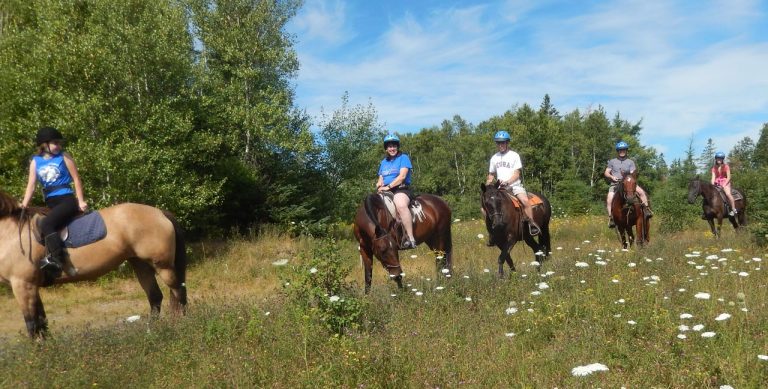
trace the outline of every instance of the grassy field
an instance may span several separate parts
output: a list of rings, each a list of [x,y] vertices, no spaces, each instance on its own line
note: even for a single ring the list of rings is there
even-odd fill
[[[308,265],[321,261],[312,250],[322,243],[310,238],[292,239],[273,233],[195,246],[188,282],[190,303],[187,317],[147,321],[148,306],[137,283],[122,273],[91,284],[70,285],[43,291],[51,326],[51,338],[39,343],[22,337],[23,321],[8,289],[2,289],[0,329],[0,386],[5,387],[417,387],[502,387],[559,388],[588,387],[618,388],[653,387],[691,388],[714,387],[755,388],[768,386],[768,307],[768,274],[762,269],[768,250],[754,246],[748,235],[725,230],[723,240],[713,240],[703,221],[692,230],[658,237],[652,227],[651,244],[646,249],[621,251],[615,233],[604,226],[604,218],[586,217],[553,222],[553,255],[539,270],[531,264],[534,255],[522,244],[512,251],[518,271],[503,279],[496,277],[498,249],[484,246],[484,228],[478,220],[454,223],[454,275],[450,280],[436,275],[433,255],[424,247],[401,254],[407,287],[398,291],[380,266],[375,268],[372,294],[362,297],[362,272],[355,243],[348,239],[333,243],[334,253],[351,272],[346,280],[356,288],[334,301],[335,306],[359,302],[357,324],[340,336],[329,330],[320,306],[307,306],[287,292],[303,277],[321,276],[324,268],[309,276]],[[140,313],[142,319],[128,324],[126,317]],[[353,316],[333,311],[345,321]]]

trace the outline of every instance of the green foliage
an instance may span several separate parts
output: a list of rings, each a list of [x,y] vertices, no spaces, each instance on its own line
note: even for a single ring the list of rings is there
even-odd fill
[[[559,214],[572,216],[579,215],[589,214],[593,212],[595,208],[601,209],[605,207],[598,207],[592,196],[593,190],[585,182],[573,179],[561,181],[558,185],[557,190],[558,196],[550,201],[557,205]]]
[[[660,233],[669,233],[681,231],[697,223],[705,223],[699,218],[702,212],[701,205],[702,198],[700,196],[694,204],[688,204],[687,199],[687,181],[684,186],[674,182],[668,182],[659,187],[653,194],[652,199],[652,205],[654,212],[653,222]]]
[[[313,249],[310,257],[305,259],[305,263],[295,268],[293,274],[285,282],[287,292],[293,302],[304,309],[306,313],[320,322],[331,332],[338,335],[344,335],[347,331],[356,329],[361,325],[365,305],[364,301],[356,297],[355,288],[345,280],[351,269],[340,256],[336,241],[332,240],[324,240]]]

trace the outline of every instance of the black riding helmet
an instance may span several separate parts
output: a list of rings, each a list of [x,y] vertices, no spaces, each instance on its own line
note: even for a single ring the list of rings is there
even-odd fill
[[[38,146],[44,143],[50,142],[56,140],[63,140],[63,135],[56,128],[50,127],[41,127],[38,131],[36,137],[36,143]]]

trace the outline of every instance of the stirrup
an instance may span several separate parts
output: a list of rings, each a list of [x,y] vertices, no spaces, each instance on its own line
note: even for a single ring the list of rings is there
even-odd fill
[[[39,268],[43,271],[44,274],[47,279],[55,279],[61,276],[63,268],[61,264],[57,262],[50,259],[51,258],[47,256],[40,260],[39,264]]]
[[[410,249],[414,249],[418,246],[417,245],[416,241],[412,240],[409,240],[402,244],[401,249],[406,250]]]
[[[540,228],[533,222],[530,222],[529,220],[528,226],[529,234],[532,236],[536,236],[540,234],[541,232]]]

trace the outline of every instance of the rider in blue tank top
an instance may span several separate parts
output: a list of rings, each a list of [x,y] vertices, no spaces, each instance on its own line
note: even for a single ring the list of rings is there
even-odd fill
[[[413,234],[413,225],[412,216],[409,208],[410,200],[413,196],[411,188],[411,172],[413,168],[410,160],[408,156],[400,151],[400,140],[398,136],[394,134],[387,134],[383,142],[386,156],[381,162],[378,171],[378,178],[376,186],[378,192],[393,192],[394,202],[397,210],[398,218],[402,224],[408,239],[401,248],[408,249],[416,248],[417,244]]]
[[[72,177],[65,163],[64,156],[62,152],[47,159],[40,155],[34,155],[32,159],[35,161],[37,179],[41,183],[45,198],[75,193],[71,187],[72,181]]]
[[[63,150],[63,136],[57,129],[50,127],[39,128],[36,138],[38,148],[36,153],[30,160],[28,181],[22,207],[27,208],[32,198],[37,182],[41,184],[46,205],[50,209],[47,215],[40,221],[40,234],[44,239],[47,255],[40,262],[40,267],[44,275],[44,284],[48,285],[61,275],[66,255],[65,246],[59,235],[58,231],[69,223],[78,213],[87,209],[87,204],[84,199],[82,186],[75,162],[70,155]]]

